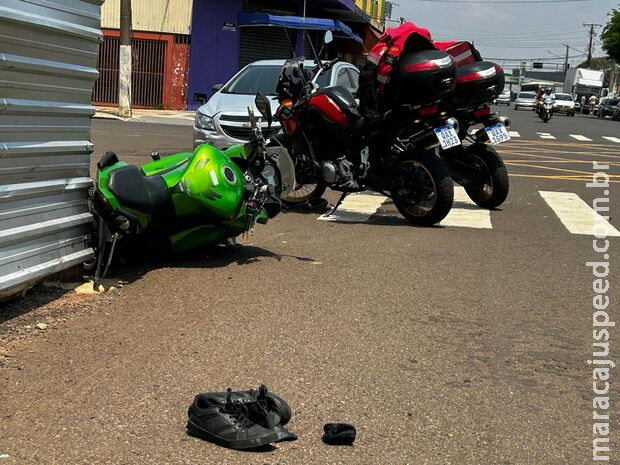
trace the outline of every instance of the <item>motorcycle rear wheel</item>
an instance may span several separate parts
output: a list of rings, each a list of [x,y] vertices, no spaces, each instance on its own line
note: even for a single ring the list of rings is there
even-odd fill
[[[448,214],[452,207],[454,196],[453,181],[443,161],[432,151],[410,153],[403,157],[399,163],[399,167],[409,173],[406,179],[396,180],[402,182],[403,186],[408,193],[406,197],[400,192],[394,193],[393,198],[394,203],[399,212],[412,224],[420,226],[432,226],[442,221]]]
[[[470,164],[477,174],[473,180],[464,186],[467,193],[472,200],[479,206],[488,209],[494,209],[501,205],[507,198],[509,191],[509,179],[507,171],[502,159],[499,155],[492,147],[482,144],[476,144],[467,148],[467,153],[465,160]]]

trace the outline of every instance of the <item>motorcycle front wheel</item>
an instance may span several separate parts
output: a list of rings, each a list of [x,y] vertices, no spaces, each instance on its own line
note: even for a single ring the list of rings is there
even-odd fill
[[[412,224],[422,226],[432,226],[442,221],[448,214],[452,207],[454,196],[453,181],[443,161],[432,151],[423,151],[415,153],[408,153],[399,161],[398,166],[405,174],[396,179],[397,184],[402,186],[398,192],[393,193],[393,201],[399,212]]]
[[[303,154],[299,154],[288,142],[286,138],[281,136],[277,136],[278,140],[272,143],[272,146],[279,145],[287,149],[295,167],[295,171],[296,185],[291,191],[281,197],[281,201],[288,207],[294,207],[305,203],[312,199],[321,198],[328,187],[323,180],[318,168],[314,162],[307,156]]]
[[[470,182],[464,185],[466,191],[468,195],[478,206],[489,209],[494,209],[503,203],[507,198],[509,191],[509,179],[507,171],[502,159],[496,151],[490,146],[483,144],[474,144],[466,149],[466,155],[464,159],[472,170],[472,178]]]

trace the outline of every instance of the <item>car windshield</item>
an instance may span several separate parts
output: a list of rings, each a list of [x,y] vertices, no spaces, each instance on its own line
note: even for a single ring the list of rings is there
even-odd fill
[[[519,94],[519,98],[524,99],[534,99],[535,97],[535,93],[531,92],[523,92]]]
[[[279,74],[282,67],[278,65],[251,65],[246,68],[221,89],[222,93],[255,95],[260,92],[266,95],[276,95],[276,87]]]
[[[556,100],[568,101],[572,101],[573,100],[571,95],[567,94],[556,94]]]
[[[221,89],[221,93],[234,94],[254,95],[260,92],[266,95],[276,95],[276,88],[278,79],[282,66],[278,65],[250,65],[234,78],[225,86]],[[317,82],[321,88],[329,85],[329,78],[330,74],[329,72],[322,75]]]

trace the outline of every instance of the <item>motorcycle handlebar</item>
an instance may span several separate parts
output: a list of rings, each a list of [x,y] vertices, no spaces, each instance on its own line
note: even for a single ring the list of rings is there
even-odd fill
[[[323,64],[323,68],[326,70],[330,69],[333,66],[338,62],[339,62],[340,58],[338,57],[335,58],[328,62]]]

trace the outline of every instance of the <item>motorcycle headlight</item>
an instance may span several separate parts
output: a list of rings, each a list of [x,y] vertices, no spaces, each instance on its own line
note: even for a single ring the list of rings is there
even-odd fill
[[[195,118],[195,126],[199,128],[207,130],[214,131],[215,129],[214,119],[211,117],[198,112],[197,111]]]

